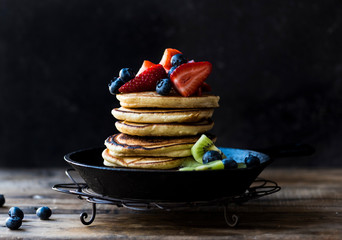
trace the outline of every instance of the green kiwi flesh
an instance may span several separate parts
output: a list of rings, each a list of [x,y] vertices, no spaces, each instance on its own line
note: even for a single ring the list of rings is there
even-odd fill
[[[205,153],[210,150],[212,150],[220,152],[223,157],[225,157],[223,154],[206,135],[202,134],[202,135],[194,145],[192,146],[191,151],[192,155],[197,162],[202,164],[203,163],[202,158]]]

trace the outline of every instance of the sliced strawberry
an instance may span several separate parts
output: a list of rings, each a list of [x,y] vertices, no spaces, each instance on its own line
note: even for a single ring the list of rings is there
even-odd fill
[[[212,64],[209,62],[194,62],[190,63],[186,63],[181,65],[174,70],[170,76],[172,82],[175,89],[183,96],[187,97],[195,94],[202,85],[212,71]]]
[[[161,60],[159,64],[161,64],[164,68],[166,72],[168,72],[172,66],[171,63],[171,59],[173,55],[177,54],[181,54],[181,52],[176,49],[169,48],[165,49],[165,50]]]
[[[148,68],[153,67],[151,66],[157,65],[147,60],[144,60],[144,61],[141,67],[136,75],[138,75],[144,71]]]
[[[198,88],[196,92],[196,96],[197,96],[201,97],[202,95],[202,87]]]
[[[205,92],[211,92],[212,90],[211,86],[205,82],[204,81],[201,87],[202,91]]]
[[[166,77],[166,73],[162,65],[158,64],[147,69],[125,84],[119,88],[119,92],[123,93],[138,92],[147,91],[151,91],[156,89],[156,85],[159,80]]]

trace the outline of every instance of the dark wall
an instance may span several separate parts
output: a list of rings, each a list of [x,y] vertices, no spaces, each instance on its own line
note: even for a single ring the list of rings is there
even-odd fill
[[[307,166],[342,166],[340,150],[342,146],[342,1],[197,1],[152,1],[24,0],[0,0],[0,166],[24,167],[51,166],[64,166],[63,154],[82,148],[102,145],[106,137],[116,132],[110,110],[118,104],[114,96],[110,95],[106,84],[123,67],[131,67],[137,71],[144,59],[158,63],[166,47],[178,48],[191,59],[211,61],[214,67],[209,80],[216,94],[221,96],[220,107],[215,113],[215,126],[213,131],[218,137],[218,145],[243,148],[264,148],[276,145],[302,142],[312,144],[316,149],[315,156],[296,159],[285,159],[277,161],[274,165]]]

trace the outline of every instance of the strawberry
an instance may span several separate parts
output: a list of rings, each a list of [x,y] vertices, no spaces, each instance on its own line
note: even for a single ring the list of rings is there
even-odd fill
[[[157,64],[155,64],[147,60],[144,60],[144,61],[141,67],[136,75],[138,75],[148,68],[153,66]]]
[[[196,92],[196,96],[197,96],[201,97],[202,95],[202,87],[199,87]]]
[[[205,82],[204,81],[201,87],[202,91],[205,92],[211,92],[212,90],[211,86]]]
[[[209,62],[192,62],[190,63],[186,63],[181,65],[174,70],[170,76],[173,86],[182,96],[187,97],[195,94],[202,85],[212,71],[212,64]]]
[[[156,85],[159,80],[166,77],[166,73],[162,65],[158,64],[148,68],[131,80],[119,88],[119,92],[123,93],[138,92],[147,91],[151,91],[156,89]]]
[[[164,68],[166,72],[168,72],[172,66],[171,63],[171,59],[173,55],[177,54],[181,54],[181,52],[175,49],[169,48],[165,49],[165,50],[161,60],[159,64],[161,64]]]

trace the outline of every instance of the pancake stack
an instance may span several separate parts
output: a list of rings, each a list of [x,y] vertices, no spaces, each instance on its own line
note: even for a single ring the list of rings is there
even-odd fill
[[[149,169],[169,169],[176,168],[181,165],[184,160],[191,155],[191,148],[199,138],[201,134],[210,130],[214,124],[211,118],[215,108],[219,107],[218,103],[219,97],[214,95],[204,94],[201,96],[184,97],[174,94],[163,96],[159,95],[154,91],[149,92],[123,93],[115,95],[120,102],[121,107],[112,110],[112,115],[117,119],[115,126],[120,133],[114,135],[107,138],[105,142],[106,148],[102,154],[104,161],[104,165],[114,167],[138,168]],[[208,135],[214,141],[216,140],[214,136]]]

